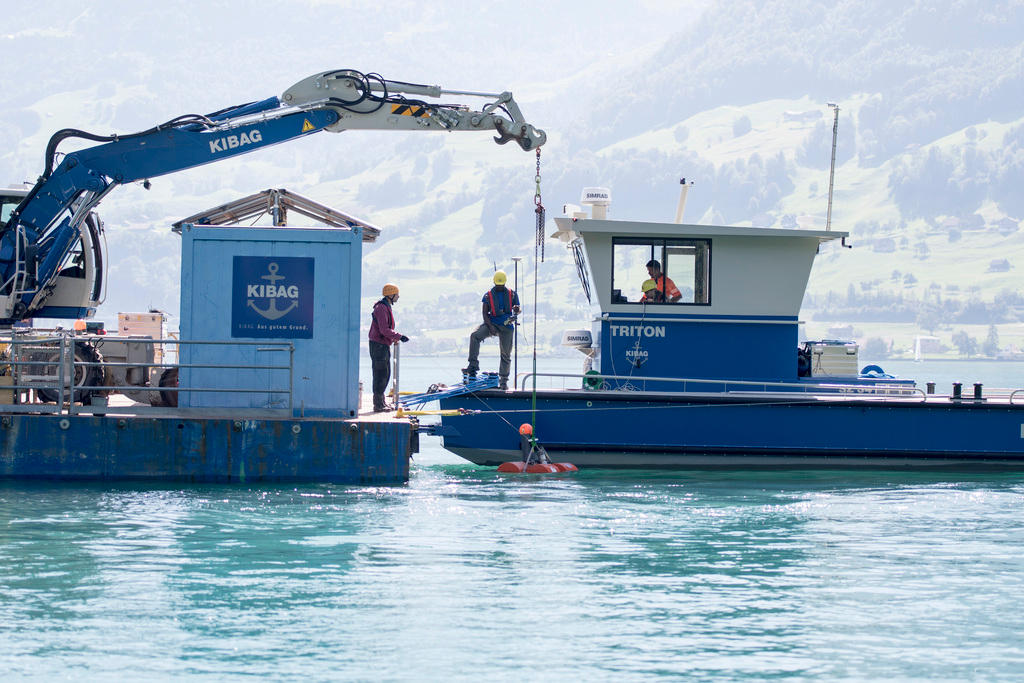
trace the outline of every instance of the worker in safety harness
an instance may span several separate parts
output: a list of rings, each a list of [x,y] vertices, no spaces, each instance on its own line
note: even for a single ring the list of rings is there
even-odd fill
[[[483,323],[470,335],[468,366],[462,370],[464,375],[471,378],[476,376],[479,369],[479,348],[482,341],[492,336],[498,336],[500,346],[499,389],[507,389],[514,335],[515,318],[520,312],[520,304],[517,292],[506,287],[507,277],[505,271],[497,270],[493,277],[494,286],[482,297],[482,311]]]
[[[383,297],[374,304],[369,332],[369,352],[371,360],[372,374],[373,412],[383,412],[389,408],[385,405],[384,394],[390,379],[390,347],[400,342],[407,342],[410,338],[395,331],[395,319],[391,308],[399,297],[399,289],[396,285],[389,283],[384,285],[382,291]]]

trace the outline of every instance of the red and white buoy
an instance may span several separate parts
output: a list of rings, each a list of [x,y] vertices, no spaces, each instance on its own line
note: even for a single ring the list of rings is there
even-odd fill
[[[521,437],[523,456],[523,460],[502,463],[498,468],[498,472],[507,473],[557,473],[578,471],[577,467],[570,463],[552,463],[545,450],[534,438],[532,424],[525,423],[520,426],[519,431]]]

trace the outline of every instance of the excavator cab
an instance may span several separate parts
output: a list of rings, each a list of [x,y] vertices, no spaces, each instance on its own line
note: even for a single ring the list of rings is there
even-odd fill
[[[96,214],[90,212],[85,219],[77,239],[66,255],[54,280],[45,305],[37,315],[41,317],[67,318],[75,316],[81,317],[92,317],[103,298],[104,244],[102,237],[102,224]]]
[[[48,290],[47,307],[36,313],[41,317],[88,317],[93,315],[102,297],[104,258],[104,244],[102,240],[102,224],[96,214],[90,212],[86,216],[76,238],[67,252],[55,279]],[[16,209],[30,191],[28,186],[22,187],[13,186],[0,189],[0,230],[4,229]]]

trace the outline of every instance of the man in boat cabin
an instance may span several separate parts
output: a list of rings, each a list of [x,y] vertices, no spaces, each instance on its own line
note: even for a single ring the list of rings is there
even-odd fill
[[[482,296],[482,311],[483,323],[470,335],[468,365],[462,372],[468,377],[475,377],[479,369],[479,349],[482,341],[492,336],[499,336],[500,361],[499,368],[500,389],[506,389],[510,368],[516,316],[520,313],[520,303],[517,293],[506,286],[507,276],[504,271],[498,270],[493,277],[494,286]]]
[[[384,394],[390,379],[390,347],[401,342],[407,342],[410,338],[395,331],[395,319],[391,308],[399,297],[399,289],[395,284],[388,283],[383,286],[382,293],[383,297],[374,304],[369,332],[369,352],[371,360],[372,376],[373,412],[383,412],[389,408],[385,405]]]
[[[655,283],[655,287],[662,295],[662,301],[673,303],[681,300],[681,293],[678,289],[673,281],[665,275],[662,271],[660,262],[652,259],[646,265],[649,276]]]

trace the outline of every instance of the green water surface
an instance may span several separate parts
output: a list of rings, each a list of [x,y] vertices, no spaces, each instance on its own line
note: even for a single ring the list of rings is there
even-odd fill
[[[737,471],[641,472],[591,470],[572,475],[507,476],[460,461],[427,436],[407,485],[390,487],[286,486],[168,486],[0,482],[0,668],[5,680],[242,679],[260,676],[275,680],[641,680],[663,677],[706,679],[1018,679],[1024,670],[1024,472]],[[1020,386],[1023,365],[923,365],[932,379]],[[408,389],[451,379],[452,371],[427,360],[407,364]]]
[[[1024,674],[1024,521],[1024,474],[961,475],[865,472],[837,473],[582,472],[570,477],[507,477],[473,465],[418,465],[408,486],[342,489],[325,485],[144,489],[116,486],[0,484],[0,668],[19,678],[175,678],[194,675],[219,679],[264,675],[277,679],[619,679],[683,675],[719,679],[780,677],[965,679],[1015,677]]]

